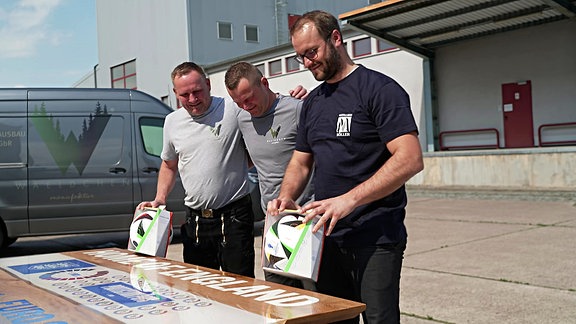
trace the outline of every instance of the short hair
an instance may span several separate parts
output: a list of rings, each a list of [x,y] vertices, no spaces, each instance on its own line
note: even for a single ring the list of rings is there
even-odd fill
[[[173,82],[175,78],[178,77],[189,74],[190,72],[195,71],[207,79],[208,77],[205,72],[203,68],[197,64],[192,62],[183,62],[174,68],[171,74],[171,79]]]
[[[258,68],[251,64],[247,62],[238,62],[229,67],[225,74],[225,84],[228,89],[233,90],[237,87],[242,78],[246,78],[250,83],[252,85],[258,85],[263,76],[261,72]]]
[[[290,29],[290,35],[291,37],[298,31],[302,28],[304,24],[310,22],[314,24],[319,33],[322,38],[327,39],[332,35],[333,30],[337,30],[340,35],[342,34],[339,23],[335,16],[327,12],[319,10],[315,10],[306,13],[297,19]]]

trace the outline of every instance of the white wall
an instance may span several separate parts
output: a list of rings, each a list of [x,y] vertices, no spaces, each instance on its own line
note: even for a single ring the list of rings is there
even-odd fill
[[[170,82],[170,73],[174,66],[188,59],[188,45],[185,1],[124,0],[116,1],[98,0],[97,5],[97,19],[99,60],[98,87],[111,87],[111,81],[110,68],[117,65],[136,59],[137,79],[138,89],[160,98],[167,95],[171,91]]]
[[[463,42],[453,46],[442,48],[437,51],[435,66],[439,113],[439,131],[487,128],[499,129],[501,145],[504,146],[504,138],[501,85],[530,79],[532,84],[533,114],[535,143],[537,143],[538,126],[542,124],[566,122],[576,122],[576,21],[568,20],[514,31]]]

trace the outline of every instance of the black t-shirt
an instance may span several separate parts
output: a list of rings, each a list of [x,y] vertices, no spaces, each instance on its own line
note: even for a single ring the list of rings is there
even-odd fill
[[[304,102],[297,139],[296,150],[313,154],[315,165],[315,199],[320,200],[337,196],[347,192],[373,175],[390,158],[390,153],[386,147],[386,143],[402,135],[418,130],[412,114],[408,95],[402,87],[389,77],[360,65],[356,70],[339,82],[331,84],[324,82],[310,93]],[[345,218],[339,221],[331,236],[342,246],[362,246],[398,242],[406,239],[406,231],[403,223],[406,203],[406,195],[404,186],[389,196],[358,208]]]

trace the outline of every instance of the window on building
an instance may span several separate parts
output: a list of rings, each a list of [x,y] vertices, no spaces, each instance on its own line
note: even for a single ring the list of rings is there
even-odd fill
[[[270,77],[271,76],[278,75],[282,73],[282,68],[281,59],[279,59],[277,60],[270,61],[268,64]]]
[[[358,57],[367,55],[371,54],[371,38],[369,37],[368,37],[352,41],[352,45],[353,57]]]
[[[245,25],[245,40],[248,42],[259,42],[259,33],[258,26],[250,25]]]
[[[255,65],[258,70],[260,70],[260,71],[264,77],[266,75],[265,70],[265,64],[263,63],[259,64],[257,64]]]
[[[231,40],[233,39],[232,34],[232,24],[227,22],[218,22],[217,28],[218,30],[218,38],[220,39]]]
[[[378,52],[388,51],[391,50],[396,49],[396,47],[394,45],[390,44],[385,41],[381,40],[378,40],[377,48]]]
[[[300,69],[300,65],[296,60],[296,55],[289,57],[286,58],[286,71],[288,72],[292,72],[297,71]]]
[[[136,70],[136,61],[134,60],[111,68],[112,84],[112,88],[116,88],[137,89]]]

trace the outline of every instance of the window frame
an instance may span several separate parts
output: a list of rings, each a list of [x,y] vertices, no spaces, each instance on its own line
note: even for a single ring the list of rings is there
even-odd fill
[[[286,71],[287,73],[291,72],[295,72],[300,70],[301,68],[301,64],[297,61],[296,60],[297,55],[291,55],[293,56],[286,57],[285,60],[285,65]],[[295,64],[295,68],[292,68],[288,65],[291,64]]]
[[[217,35],[218,39],[222,40],[226,40],[231,41],[234,39],[233,34],[233,24],[230,22],[221,21],[217,21]],[[221,32],[221,26],[225,26],[224,25],[228,26],[230,31],[230,38],[222,37]]]
[[[389,43],[384,40],[380,39],[377,39],[376,46],[377,52],[380,53],[395,50],[398,48],[392,44]],[[383,43],[389,46],[389,47],[384,48],[380,46]]]
[[[280,75],[283,73],[282,68],[282,59],[280,58],[278,59],[269,61],[268,63],[268,67],[269,75],[271,76],[275,76]],[[278,63],[279,65],[279,72],[274,73],[272,67],[273,62],[274,63]]]
[[[353,58],[355,58],[367,56],[372,54],[372,38],[370,37],[362,37],[364,38],[359,38],[352,41],[352,54]],[[369,46],[368,47],[368,52],[363,52],[357,53],[357,44],[359,44],[359,42],[366,42],[364,41],[368,41]]]
[[[111,88],[120,88],[115,86],[115,83],[122,81],[123,87],[119,89],[128,89],[137,90],[137,79],[136,64],[136,60],[134,59],[129,61],[128,61],[110,68],[111,84]],[[133,67],[134,73],[126,74],[126,67],[131,64],[135,65]],[[134,78],[134,87],[127,88],[127,80]],[[115,78],[115,71],[120,68],[122,68],[121,76]]]
[[[259,43],[259,27],[256,25],[251,25],[245,24],[244,27],[244,33],[245,41],[249,43]],[[248,28],[254,28],[256,33],[256,40],[252,40],[248,39]]]

